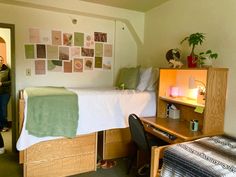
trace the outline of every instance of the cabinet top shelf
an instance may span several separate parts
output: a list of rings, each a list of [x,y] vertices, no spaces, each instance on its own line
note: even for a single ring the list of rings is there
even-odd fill
[[[184,105],[192,107],[205,107],[205,105],[197,103],[197,102],[198,101],[194,100],[184,97],[176,97],[176,98],[165,96],[162,96],[158,97],[162,100],[164,100],[170,102]]]

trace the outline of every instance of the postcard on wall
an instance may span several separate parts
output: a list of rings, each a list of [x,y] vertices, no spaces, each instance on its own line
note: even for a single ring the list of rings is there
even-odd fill
[[[111,70],[112,68],[112,62],[111,58],[103,58],[103,69],[106,70]]]
[[[70,46],[72,45],[73,38],[72,34],[68,33],[63,33],[63,45]]]
[[[25,58],[28,59],[35,59],[35,45],[33,44],[25,44],[24,48],[25,46]]]
[[[58,59],[59,59],[59,51],[58,46],[52,45],[47,45],[47,59],[55,59],[53,60]]]
[[[74,61],[74,72],[83,72],[83,59],[75,58]]]
[[[64,73],[72,73],[72,61],[71,60],[69,61],[64,61]]]
[[[94,40],[98,42],[107,42],[107,34],[106,33],[98,32],[94,32]]]
[[[51,38],[51,32],[47,30],[40,30],[40,43],[47,44],[51,44],[52,43]]]
[[[48,60],[47,64],[48,70],[48,71],[55,72],[62,72],[62,61],[60,60]]]
[[[42,58],[46,59],[46,46],[43,44],[36,44],[37,58]]]
[[[84,46],[84,33],[74,32],[74,46],[82,46],[80,47]]]
[[[51,32],[52,40],[52,45],[62,45],[62,32],[60,31],[53,31]]]
[[[30,28],[29,31],[29,42],[32,43],[40,43],[40,30],[35,28]]]
[[[102,57],[103,55],[103,43],[95,43],[95,57]]]
[[[112,57],[112,45],[110,44],[104,44],[104,57]]]
[[[92,35],[86,34],[85,37],[85,42],[84,46],[87,48],[94,48],[94,37]]]
[[[84,69],[87,70],[93,70],[93,58],[85,58],[84,61],[85,62]]]
[[[45,67],[46,69],[46,64],[45,60],[35,60],[35,74],[37,75],[41,75],[46,74],[46,70]]]
[[[95,63],[94,67],[97,68],[102,68],[102,57],[95,57]]]
[[[59,59],[62,60],[69,60],[69,47],[59,47]]]
[[[93,57],[94,55],[94,49],[91,49],[82,47],[81,51],[82,49],[81,54],[82,56]]]
[[[70,49],[71,59],[80,57],[80,47],[70,47]]]

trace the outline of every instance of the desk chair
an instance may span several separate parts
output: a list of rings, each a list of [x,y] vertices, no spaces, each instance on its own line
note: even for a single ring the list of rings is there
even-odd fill
[[[151,151],[151,147],[155,145],[155,146],[166,145],[167,143],[161,140],[156,138],[154,139],[149,138],[140,119],[137,115],[133,114],[130,114],[129,117],[129,126],[131,134],[131,138],[135,146],[135,152],[132,154],[130,158],[130,162],[128,166],[127,174],[129,174],[131,168],[133,164],[135,159],[136,159],[138,150],[143,152],[147,154],[149,167],[150,165]],[[148,174],[148,176],[150,172],[149,170]],[[138,171],[140,172],[140,168]]]

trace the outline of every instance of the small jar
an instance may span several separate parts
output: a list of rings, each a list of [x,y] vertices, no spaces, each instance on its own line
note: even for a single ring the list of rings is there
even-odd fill
[[[193,131],[198,131],[198,120],[191,120],[190,123],[190,130]]]

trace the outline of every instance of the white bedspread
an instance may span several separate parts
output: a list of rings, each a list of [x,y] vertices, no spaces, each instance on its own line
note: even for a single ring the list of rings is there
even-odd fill
[[[77,135],[81,135],[101,131],[116,128],[123,128],[128,127],[128,118],[129,114],[134,113],[141,117],[147,117],[156,115],[156,101],[155,92],[141,92],[133,90],[125,90],[103,89],[89,89],[67,88],[73,91],[78,95],[79,115],[78,127],[77,131]],[[17,150],[23,150],[36,143],[43,141],[60,138],[62,137],[45,137],[41,138],[30,135],[25,128],[25,123],[27,120],[27,96],[28,95],[24,94],[25,102],[25,119],[22,131],[19,138],[17,142]]]

